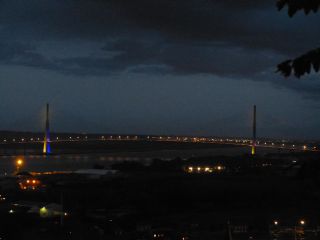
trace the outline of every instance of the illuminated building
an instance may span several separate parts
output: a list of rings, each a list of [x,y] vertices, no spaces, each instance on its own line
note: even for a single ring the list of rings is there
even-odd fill
[[[254,155],[256,154],[256,105],[254,105],[253,110],[253,136],[252,143],[251,154]]]
[[[49,154],[51,153],[50,140],[50,135],[49,118],[49,104],[47,104],[46,113],[46,118],[45,133],[43,149],[43,153],[45,154]]]

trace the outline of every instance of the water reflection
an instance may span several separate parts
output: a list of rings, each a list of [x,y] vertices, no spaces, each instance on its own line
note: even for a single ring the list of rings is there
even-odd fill
[[[204,156],[231,155],[229,156],[239,155],[250,152],[250,147],[218,147],[214,146],[213,148],[199,149],[178,149],[174,150],[172,149],[156,151],[134,152],[118,152],[96,153],[72,154],[67,154],[44,156],[28,152],[24,155],[12,153],[13,152],[1,153],[3,154],[0,158],[0,174],[6,172],[11,173],[15,167],[14,162],[19,157],[23,157],[25,160],[24,171],[71,171],[86,168],[91,168],[97,165],[108,167],[117,162],[126,161],[138,161],[146,164],[150,163],[152,159],[157,158],[164,160],[170,160],[178,157],[185,159],[193,157]],[[267,153],[276,152],[279,150],[267,148],[262,150],[262,148],[258,150],[260,154]],[[10,155],[4,155],[6,154],[12,154]]]
[[[75,170],[83,168],[91,168],[95,165],[101,165],[105,167],[109,167],[113,164],[117,162],[126,161],[138,161],[146,163],[151,161],[153,159],[149,157],[123,156],[112,156],[97,154],[73,154],[71,155],[54,155],[50,156],[34,155],[30,155],[22,156],[25,160],[25,164],[23,170],[28,171],[66,171]],[[15,167],[14,163],[17,158],[21,156],[16,155],[14,156],[0,156],[0,173],[9,173],[14,171]]]

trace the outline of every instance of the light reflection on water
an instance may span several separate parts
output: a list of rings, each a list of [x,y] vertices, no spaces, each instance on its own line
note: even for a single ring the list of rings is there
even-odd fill
[[[152,159],[159,158],[163,160],[170,160],[179,157],[185,159],[193,157],[208,156],[216,156],[227,155],[232,156],[241,155],[245,153],[249,153],[252,149],[249,147],[213,147],[215,148],[203,149],[163,150],[143,152],[127,152],[99,153],[77,154],[69,154],[45,156],[41,155],[32,155],[32,154],[24,156],[19,155],[9,156],[0,156],[0,174],[6,173],[11,173],[15,168],[15,160],[19,157],[25,158],[25,164],[21,170],[30,171],[70,171],[87,168],[92,168],[96,165],[103,166],[107,168],[111,166],[112,164],[125,161],[138,161],[145,164],[151,163]],[[279,151],[276,149],[271,149],[267,148],[265,149],[259,148],[259,154],[274,152]]]
[[[71,155],[57,155],[47,156],[37,155],[15,156],[0,156],[0,174],[13,172],[15,168],[15,162],[17,158],[24,158],[24,165],[22,170],[27,171],[59,171],[74,170],[86,168],[92,168],[96,165],[107,167],[108,169],[112,164],[125,161],[138,161],[146,164],[153,159],[149,157],[123,156],[109,156],[97,154],[73,154]]]

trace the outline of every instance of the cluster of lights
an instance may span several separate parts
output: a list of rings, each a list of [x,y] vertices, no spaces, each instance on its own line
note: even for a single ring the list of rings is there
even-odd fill
[[[20,189],[25,190],[36,190],[41,184],[41,182],[39,180],[35,179],[27,179],[23,181],[22,181],[19,183]]]
[[[153,238],[163,238],[164,236],[164,234],[160,233],[155,233],[154,235],[153,233]]]
[[[246,139],[232,139],[228,138],[224,139],[220,138],[214,138],[194,137],[175,137],[175,138],[163,136],[160,136],[156,137],[152,137],[153,139],[158,140],[165,140],[163,141],[171,140],[175,141],[198,142],[222,142],[227,143],[246,144],[252,144],[252,140]],[[282,139],[281,143],[268,141],[263,142],[262,144],[266,146],[274,147],[278,146],[283,148],[286,146],[285,142],[287,141],[283,140]],[[310,147],[310,149],[307,145],[303,145],[300,147],[304,150],[305,150],[311,149],[316,151],[317,147]],[[294,148],[294,149],[298,147],[294,144],[292,144],[287,146]],[[256,141],[257,145],[260,145],[260,141]],[[150,136],[148,136],[147,139],[150,139]]]
[[[262,167],[268,167],[273,165],[270,163],[264,163],[263,162]]]
[[[0,201],[5,201],[6,199],[7,198],[3,197],[0,193]]]
[[[213,167],[204,166],[206,167],[200,166],[190,166],[187,168],[187,172],[190,173],[211,173],[215,171],[218,172],[222,171],[226,168],[224,166],[218,165]]]
[[[41,175],[48,175],[63,174],[70,174],[73,172],[71,171],[48,171],[46,172],[30,172],[32,176]]]
[[[161,136],[153,137],[147,136],[147,140],[152,139],[156,141],[158,140],[163,141],[177,141],[190,142],[217,143],[236,144],[245,145],[252,144],[252,140],[243,138],[221,138],[199,137],[181,137],[165,136]],[[285,148],[285,147],[293,149],[301,149],[305,151],[309,150],[316,151],[318,147],[314,146],[300,145],[290,144],[287,140],[275,141],[277,142],[267,140],[261,143],[257,140],[257,146],[261,145],[261,144],[267,147],[274,147]],[[112,139],[116,139],[121,140],[125,139],[130,140],[138,140],[138,136],[123,136],[117,135],[119,136],[101,136],[97,138],[103,140]],[[38,141],[42,141],[44,139],[32,137],[29,138],[23,137],[18,139],[14,138],[13,137],[12,142],[24,143],[29,141],[32,142]],[[73,141],[83,139],[87,140],[89,136],[80,137],[82,136],[68,136],[65,140]],[[2,139],[2,143],[7,143],[11,140],[6,139]],[[61,139],[57,136],[55,139],[57,141]]]
[[[225,139],[219,138],[193,137],[178,137],[162,136],[157,136],[159,137],[153,137],[153,139],[157,140],[172,141],[176,141],[195,142],[222,142],[233,143],[246,144],[251,143],[251,140],[245,139],[228,139],[230,138]],[[150,136],[148,136],[147,139],[150,139]]]

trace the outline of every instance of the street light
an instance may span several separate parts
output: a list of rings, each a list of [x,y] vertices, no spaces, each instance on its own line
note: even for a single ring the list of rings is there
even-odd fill
[[[305,226],[306,222],[306,221],[302,219],[299,221],[300,227],[304,228],[303,227]],[[297,236],[298,226],[295,226],[294,229],[294,239],[296,240],[297,238]],[[302,230],[304,231],[303,228]]]
[[[18,173],[21,168],[22,167],[24,163],[23,159],[20,158],[16,160],[16,172]]]

